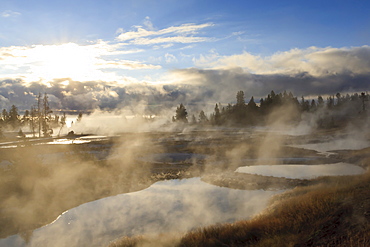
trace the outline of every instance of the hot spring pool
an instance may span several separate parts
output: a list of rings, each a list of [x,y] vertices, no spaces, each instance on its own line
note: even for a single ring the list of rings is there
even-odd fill
[[[355,165],[341,162],[341,163],[330,164],[310,165],[263,165],[249,166],[239,167],[235,172],[253,174],[267,176],[282,177],[296,179],[308,179],[317,177],[322,176],[328,176],[351,175],[356,175],[364,173],[365,169]]]
[[[69,210],[61,215],[52,223],[34,231],[27,245],[20,235],[14,235],[4,239],[0,239],[0,246],[10,246],[14,247],[23,246],[45,246],[62,247],[85,246],[105,246],[110,241],[123,236],[167,232],[183,232],[196,227],[225,222],[231,222],[242,219],[247,219],[260,212],[265,208],[270,197],[283,191],[243,190],[238,190],[219,187],[202,182],[199,177],[190,179],[161,181],[156,183],[144,190],[105,198],[84,204]]]

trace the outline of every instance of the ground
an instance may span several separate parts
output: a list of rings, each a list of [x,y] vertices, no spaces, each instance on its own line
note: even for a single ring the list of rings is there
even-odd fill
[[[263,152],[264,158],[305,157],[315,158],[301,162],[306,164],[333,163],[341,161],[353,163],[366,168],[370,164],[370,149],[352,151],[345,150],[329,157],[324,156],[314,151],[289,146],[290,144],[306,141],[317,141],[326,136],[334,136],[335,130],[317,132],[303,140],[302,136],[288,136],[265,132],[252,132],[248,130],[230,130],[175,132],[167,133],[163,132],[140,134],[129,133],[89,143],[65,145],[44,144],[40,145],[20,145],[15,148],[0,148],[0,158],[13,164],[1,172],[0,201],[0,238],[19,233],[27,239],[33,230],[51,222],[64,211],[86,202],[109,196],[143,189],[160,180],[201,176],[204,181],[220,186],[241,189],[286,189],[317,186],[319,184],[334,183],[329,177],[311,180],[302,180],[268,177],[245,174],[237,174],[233,171],[239,166],[256,163]],[[358,187],[352,196],[347,198],[347,204],[351,204],[351,211],[354,218],[368,222],[370,214],[370,198],[367,188]],[[201,158],[184,158],[170,162],[150,161],[145,158],[160,153],[177,154],[202,154]]]

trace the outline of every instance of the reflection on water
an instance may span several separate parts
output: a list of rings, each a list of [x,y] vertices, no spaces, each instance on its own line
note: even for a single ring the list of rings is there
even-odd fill
[[[351,175],[356,175],[361,174],[366,171],[361,167],[346,163],[337,163],[335,164],[309,165],[267,165],[249,166],[239,167],[236,172],[269,176],[279,177],[283,177],[295,179],[302,179],[313,178],[321,176],[328,176]]]
[[[88,140],[76,139],[54,139],[53,141],[45,143],[48,144],[65,144],[63,145],[70,144],[79,144],[92,142]]]
[[[269,198],[273,195],[282,191],[264,191],[260,190],[250,191],[236,190],[214,186],[203,182],[198,178],[163,181],[154,184],[145,190],[133,193],[123,194],[102,199],[81,205],[66,212],[51,224],[35,230],[28,245],[26,245],[21,237],[16,235],[0,240],[0,246],[54,246],[58,247],[67,246],[100,246],[105,245],[110,241],[121,236],[127,236],[148,233],[173,232],[182,232],[200,226],[221,222],[232,222],[239,219],[245,219],[262,211],[265,207]]]
[[[0,142],[0,148],[15,148],[20,146],[31,145],[35,145],[56,144],[61,144],[65,145],[74,144],[79,144],[95,142],[108,140],[110,138],[106,136],[88,135],[90,136],[84,136],[73,138],[38,138],[26,139],[26,141],[21,139],[9,142]]]
[[[73,138],[58,138],[54,139],[50,142],[47,142],[46,144],[78,144],[89,143],[95,141],[101,141],[106,140],[109,138],[106,136],[81,136],[83,137]],[[45,144],[45,143],[41,143],[44,144]]]
[[[4,146],[0,146],[0,148],[16,148],[19,146],[15,145],[2,145]]]
[[[365,148],[370,147],[370,142],[366,140],[362,140],[356,139],[346,138],[348,139],[340,139],[332,140],[328,142],[312,143],[307,144],[291,145],[293,147],[308,149],[317,151],[318,152],[327,155],[329,155],[333,153],[327,151],[342,150],[356,150]]]

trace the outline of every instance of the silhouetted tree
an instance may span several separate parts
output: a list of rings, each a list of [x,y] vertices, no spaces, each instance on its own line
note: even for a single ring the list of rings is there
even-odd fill
[[[244,92],[242,91],[238,91],[236,97],[237,101],[236,106],[240,107],[244,107],[245,105]]]
[[[310,107],[309,102],[305,100],[303,96],[302,95],[301,102],[301,110],[306,112],[309,111]]]
[[[43,121],[43,117],[42,112],[43,114],[42,107],[42,100],[41,98],[42,96],[40,92],[39,95],[37,97],[37,109],[36,111],[37,115],[38,131],[38,136],[41,137],[41,132]]]
[[[329,108],[329,109],[333,107],[334,105],[334,100],[330,95],[329,98],[327,100],[327,108]]]
[[[323,96],[318,96],[318,107],[320,107],[320,108],[324,106],[324,101],[322,97]]]
[[[66,115],[64,111],[60,121],[60,125],[61,125],[60,129],[58,133],[58,137],[59,136],[61,131],[66,124]]]
[[[6,109],[3,109],[2,112],[2,118],[4,123],[7,124],[9,119],[9,115]]]
[[[335,105],[340,106],[341,105],[343,101],[340,93],[338,92],[336,95],[337,100],[337,104]]]
[[[221,116],[218,104],[216,103],[214,111],[214,124],[219,125],[221,124]]]
[[[273,101],[276,95],[274,91],[272,90],[270,93],[271,98]]]
[[[177,121],[183,122],[186,123],[188,122],[187,115],[188,114],[186,110],[186,109],[182,103],[181,103],[179,107],[177,107],[176,112],[176,114],[174,120]]]
[[[362,92],[360,98],[361,98],[362,106],[362,111],[365,112],[366,111],[365,102],[368,101],[368,97],[366,96],[364,92]]]
[[[30,118],[30,114],[29,110],[26,110],[24,113],[23,117],[22,118],[22,125],[25,126],[29,125]]]
[[[314,111],[318,108],[317,107],[316,103],[314,99],[311,100],[310,111]]]
[[[238,124],[240,124],[245,123],[247,116],[247,108],[245,102],[244,96],[244,92],[242,91],[238,91],[236,97],[237,101],[236,106],[235,104],[233,108],[232,115],[231,113],[232,118],[231,120]]]
[[[254,125],[260,121],[259,107],[257,105],[254,100],[254,99],[253,95],[247,105],[247,107],[248,121],[245,123],[249,124]]]
[[[33,137],[35,137],[35,132],[36,122],[37,112],[35,108],[33,107],[31,107],[30,116],[29,122],[31,131],[32,131]]]
[[[12,105],[10,111],[9,110],[9,115],[8,122],[9,124],[13,129],[18,127],[19,125],[19,119],[18,108],[14,105]]]
[[[258,108],[258,107],[254,100],[254,99],[253,95],[250,100],[251,101],[249,101],[247,106],[250,111],[255,112]]]
[[[43,103],[43,110],[41,115],[42,125],[43,136],[46,137],[50,136],[52,134],[52,130],[49,125],[49,124],[51,120],[51,115],[52,111],[49,106],[48,97],[46,93],[44,94]]]
[[[60,124],[59,119],[60,117],[59,116],[55,114],[53,118],[52,119],[51,123],[53,128],[59,127],[59,122]]]
[[[208,122],[208,119],[203,110],[201,110],[199,114],[199,123],[202,123],[203,124]]]

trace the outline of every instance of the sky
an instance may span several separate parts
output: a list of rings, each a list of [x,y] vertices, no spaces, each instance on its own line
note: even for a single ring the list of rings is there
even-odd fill
[[[179,102],[200,107],[217,102],[235,102],[236,91],[243,90],[247,98],[253,96],[257,99],[266,96],[272,89],[276,92],[291,91],[298,97],[305,96],[330,95],[340,92],[345,93],[368,91],[370,86],[370,2],[361,0],[315,1],[232,0],[228,1],[212,0],[160,0],[156,1],[142,0],[66,0],[62,1],[30,0],[1,0],[0,9],[0,108],[9,108],[13,103],[23,110],[35,103],[37,93],[47,93],[54,109],[75,110],[111,109],[142,104],[160,107],[175,107]]]

